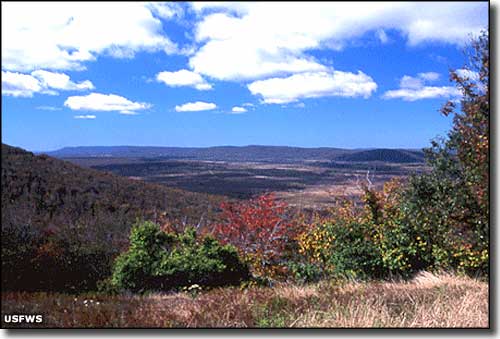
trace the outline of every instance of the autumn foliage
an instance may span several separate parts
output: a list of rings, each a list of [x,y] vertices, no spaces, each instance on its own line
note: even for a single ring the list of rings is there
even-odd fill
[[[444,115],[454,114],[454,125],[449,134],[449,147],[456,149],[458,158],[468,180],[470,188],[476,196],[479,205],[483,208],[487,208],[489,196],[489,120],[490,116],[489,97],[489,36],[485,33],[473,41],[468,51],[468,64],[460,71],[455,70],[450,73],[450,78],[463,94],[460,103],[460,112],[458,105],[452,101],[448,102],[441,110]]]
[[[265,194],[248,201],[236,202],[225,202],[221,204],[222,212],[221,217],[222,221],[214,226],[213,233],[220,241],[234,245],[239,249],[241,255],[250,262],[257,276],[276,276],[284,271],[284,259],[287,249],[295,239],[299,228],[298,222],[287,215],[287,205],[276,200],[274,194]]]

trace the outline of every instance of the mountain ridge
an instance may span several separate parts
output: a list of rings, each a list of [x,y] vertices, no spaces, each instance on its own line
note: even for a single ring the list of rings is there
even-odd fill
[[[418,163],[423,161],[423,151],[418,149],[386,148],[350,149],[327,147],[310,147],[280,146],[248,145],[246,146],[223,146],[201,147],[175,147],[153,146],[85,146],[65,147],[55,151],[38,153],[60,158],[97,157],[116,157],[161,158],[228,161],[307,161],[311,160],[334,161],[346,161],[350,162],[361,161],[376,161],[399,162],[405,163],[412,162]]]

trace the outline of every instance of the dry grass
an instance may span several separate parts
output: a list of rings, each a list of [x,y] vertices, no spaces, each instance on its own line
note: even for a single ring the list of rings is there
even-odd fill
[[[406,283],[395,283],[349,284],[340,289],[339,294],[345,298],[334,298],[328,310],[306,313],[294,326],[307,327],[313,326],[326,327],[415,327],[419,328],[432,327],[446,328],[461,327],[488,327],[488,284],[471,279],[444,274],[436,276],[426,272],[421,274],[411,281]]]
[[[368,327],[488,327],[488,284],[474,279],[446,274],[435,275],[422,273],[410,282],[400,282],[342,283],[325,281],[317,284],[304,286],[282,285],[271,288],[251,288],[243,290],[236,288],[221,288],[202,293],[195,298],[183,293],[142,296],[120,296],[108,297],[74,296],[58,294],[48,294],[2,293],[2,314],[27,313],[42,313],[45,320],[42,325],[29,325],[33,327],[264,327],[333,327],[337,328]],[[2,323],[3,327],[13,327],[6,323]]]

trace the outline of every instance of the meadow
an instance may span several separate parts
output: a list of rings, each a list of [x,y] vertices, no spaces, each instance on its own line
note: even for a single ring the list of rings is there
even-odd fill
[[[485,328],[489,327],[488,282],[452,274],[422,272],[410,281],[365,282],[343,281],[322,281],[318,283],[302,285],[281,283],[273,287],[250,287],[246,288],[230,287],[218,288],[206,291],[109,296],[96,294],[81,294],[2,292],[2,314],[30,313],[44,315],[44,323],[23,326],[35,328],[51,327],[66,328],[104,328],[108,327],[167,328],[202,328],[206,327],[227,328],[269,327],[312,328],[322,327],[335,328]],[[2,322],[2,327],[21,327],[17,325]]]

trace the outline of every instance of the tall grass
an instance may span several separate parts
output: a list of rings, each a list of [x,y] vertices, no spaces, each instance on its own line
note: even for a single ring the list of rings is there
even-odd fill
[[[40,313],[44,315],[44,324],[23,325],[31,327],[332,327],[336,328],[369,327],[488,327],[488,284],[474,279],[446,274],[434,275],[423,272],[409,282],[369,282],[365,283],[324,281],[316,284],[302,286],[285,284],[271,288],[255,287],[245,289],[233,288],[218,288],[193,296],[186,293],[138,295],[103,296],[32,293],[12,293],[2,293],[2,327],[17,327],[21,325],[4,323],[3,314]]]

